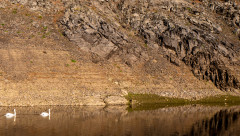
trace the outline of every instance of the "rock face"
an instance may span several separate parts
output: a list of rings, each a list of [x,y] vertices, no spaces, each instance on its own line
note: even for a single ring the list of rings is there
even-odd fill
[[[179,66],[181,61],[190,67],[193,73],[197,78],[205,80],[210,80],[219,88],[223,90],[234,89],[239,89],[240,85],[238,75],[238,71],[234,70],[239,68],[240,63],[239,54],[240,49],[238,37],[233,32],[225,29],[235,30],[238,35],[239,23],[239,6],[231,1],[225,2],[213,2],[206,0],[199,3],[191,3],[188,1],[157,1],[153,0],[145,1],[142,0],[136,1],[115,0],[117,1],[94,1],[87,4],[83,2],[72,2],[67,8],[61,22],[65,29],[65,34],[70,40],[75,42],[84,49],[91,51],[106,59],[110,59],[116,56],[120,58],[125,62],[131,66],[137,61],[147,61],[153,51],[161,53],[172,63]],[[133,37],[141,38],[143,46],[135,45],[142,43],[138,43],[126,33],[122,29],[134,31]],[[147,47],[148,52],[145,51]]]
[[[108,9],[107,10],[107,14],[101,12],[107,8],[104,2],[95,1],[91,2],[81,1],[79,2],[70,2],[66,4],[67,8],[63,17],[60,22],[64,28],[64,33],[70,40],[74,42],[85,51],[89,51],[94,53],[103,58],[108,60],[114,58],[114,56],[119,57],[125,62],[130,65],[134,62],[138,60],[144,60],[148,58],[148,55],[144,51],[141,46],[137,45],[137,43],[129,38],[129,35],[123,31],[121,31],[121,22],[116,21],[117,19],[121,19],[116,17],[117,14],[113,14],[113,16],[107,17],[114,12]]]

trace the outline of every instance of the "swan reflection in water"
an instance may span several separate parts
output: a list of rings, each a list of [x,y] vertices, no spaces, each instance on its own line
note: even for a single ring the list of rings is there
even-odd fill
[[[46,112],[42,112],[40,115],[45,118],[45,117],[49,117],[49,121],[50,119],[50,109],[48,109],[48,113]]]
[[[10,119],[14,117],[14,123],[16,120],[16,110],[14,108],[14,113],[7,113],[3,116],[6,116],[6,118]]]

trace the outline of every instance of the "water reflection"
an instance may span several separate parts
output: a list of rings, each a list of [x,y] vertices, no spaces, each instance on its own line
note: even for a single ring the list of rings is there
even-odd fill
[[[191,130],[189,134],[186,135],[212,135],[216,136],[217,135],[230,135],[231,131],[230,129],[235,129],[231,127],[238,126],[235,124],[240,122],[236,122],[239,120],[240,113],[239,111],[227,110],[221,110],[214,115],[214,116],[209,119],[205,119],[197,122],[193,125]],[[238,134],[240,134],[239,132]]]
[[[14,110],[12,109],[14,108],[0,107],[0,136],[78,136],[82,135],[99,136],[117,135],[124,136],[159,136],[163,135],[166,136],[171,135],[175,136],[190,135],[236,135],[240,134],[240,127],[239,129],[240,121],[240,106],[230,107],[213,107],[196,105],[198,106],[190,106],[168,107],[147,111],[138,111],[128,112],[125,107],[72,107],[68,106],[48,107],[15,107],[18,112],[14,123],[14,119],[8,119],[3,115],[8,111]],[[42,111],[47,111],[45,110],[51,108],[51,120],[44,118],[40,115]]]

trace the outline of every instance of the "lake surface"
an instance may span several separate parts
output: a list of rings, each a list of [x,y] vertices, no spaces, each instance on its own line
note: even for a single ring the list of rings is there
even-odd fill
[[[121,107],[116,106],[110,107],[76,107],[64,106],[46,107],[0,107],[0,136],[162,136],[160,135],[166,136],[201,135],[206,136],[211,135],[218,136],[236,136],[240,135],[240,106],[226,107],[216,106],[186,105],[188,106],[169,107],[165,107],[153,110],[137,111],[131,111],[129,112],[125,106]],[[7,119],[4,114],[8,112],[13,112],[14,108],[16,109],[17,113],[16,118]],[[44,118],[39,115],[42,111],[46,111],[51,107],[51,116]]]

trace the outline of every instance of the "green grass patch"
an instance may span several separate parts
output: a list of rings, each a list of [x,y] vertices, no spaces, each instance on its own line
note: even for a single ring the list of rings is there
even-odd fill
[[[77,61],[73,59],[72,58],[71,62],[76,63]]]
[[[148,46],[147,42],[146,44],[145,42],[144,47],[147,48]]]
[[[46,30],[49,28],[46,26],[44,26],[43,29]]]
[[[208,97],[195,101],[195,102],[199,104],[210,105],[240,105],[240,96],[224,95],[220,95],[218,96],[214,96]]]
[[[149,110],[153,110],[166,107],[172,107],[179,106],[183,105],[190,104],[190,101],[185,99],[178,98],[174,98],[159,96],[155,94],[137,94],[129,93],[126,97],[127,100],[129,100],[129,104],[128,111],[134,111]]]
[[[17,14],[17,9],[13,9],[12,13],[15,14]]]
[[[178,104],[183,104],[188,103],[191,101],[184,99],[178,98],[174,98],[159,96],[155,94],[137,94],[129,93],[126,97],[130,102],[134,100],[138,101],[141,104],[154,104],[158,103],[165,104],[171,104],[175,103]]]
[[[50,32],[47,32],[46,35],[50,35]]]
[[[192,8],[188,7],[186,9],[191,12],[192,10]]]
[[[26,13],[25,16],[30,16],[30,14]]]
[[[193,105],[198,104],[202,105],[221,106],[227,106],[240,105],[240,96],[224,95],[207,97],[199,100],[190,100],[179,98],[173,98],[160,96],[153,94],[136,94],[130,93],[125,97],[129,102],[129,106],[128,110],[130,111],[139,110],[152,110],[165,107],[172,107],[186,105]]]

